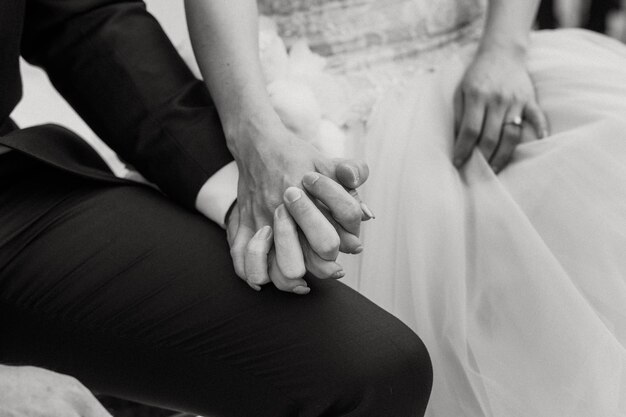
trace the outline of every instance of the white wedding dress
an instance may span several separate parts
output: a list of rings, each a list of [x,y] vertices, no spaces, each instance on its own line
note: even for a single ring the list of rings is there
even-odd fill
[[[453,92],[466,66],[480,25],[480,1],[382,0],[269,0],[261,2],[261,11],[275,20],[287,45],[304,36],[314,51],[327,57],[327,71],[338,79],[367,80],[359,85],[367,98],[355,112],[368,121],[363,129],[351,119],[330,114],[325,116],[348,130],[349,152],[368,161],[372,173],[361,195],[378,216],[363,227],[364,254],[342,259],[348,270],[346,282],[403,320],[423,338],[434,364],[434,387],[427,415],[433,417],[626,417],[626,47],[605,37],[578,30],[533,33],[528,63],[541,105],[550,122],[552,136],[540,141],[527,141],[519,146],[510,165],[496,177],[478,151],[459,173],[450,162],[453,139]],[[328,99],[318,90],[319,101]]]

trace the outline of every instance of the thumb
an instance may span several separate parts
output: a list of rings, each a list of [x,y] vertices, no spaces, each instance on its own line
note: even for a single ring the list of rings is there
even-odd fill
[[[350,189],[356,189],[366,182],[369,176],[369,167],[364,161],[355,159],[335,159],[335,171],[334,175],[339,183],[343,186]]]

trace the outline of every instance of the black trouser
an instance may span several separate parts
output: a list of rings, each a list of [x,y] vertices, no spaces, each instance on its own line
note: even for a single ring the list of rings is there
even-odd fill
[[[619,0],[591,0],[587,21],[585,22],[584,27],[591,30],[601,33],[606,33],[607,27],[607,19],[610,12],[619,8],[620,4]]]
[[[555,12],[554,0],[541,0],[538,11],[537,16],[537,20],[539,29],[554,29],[560,26]]]
[[[265,287],[259,294],[249,289],[233,272],[224,232],[215,224],[174,204],[150,187],[102,181],[70,174],[14,151],[0,157],[0,363],[36,365],[75,376],[93,391],[164,407],[213,416],[419,416],[424,412],[431,385],[431,365],[424,345],[406,326],[340,282],[309,280],[312,292],[304,298]]]

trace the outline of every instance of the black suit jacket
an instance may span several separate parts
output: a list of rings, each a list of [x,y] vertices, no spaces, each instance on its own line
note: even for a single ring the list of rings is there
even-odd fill
[[[0,126],[8,123],[10,114],[22,96],[18,61],[20,54],[29,62],[44,68],[55,87],[99,136],[126,160],[131,163],[148,179],[155,183],[167,194],[187,206],[193,207],[197,192],[208,178],[231,160],[217,112],[203,83],[196,79],[183,62],[154,18],[146,11],[144,3],[138,0],[0,0]],[[40,150],[44,154],[67,154],[63,144],[72,141],[71,134],[53,126],[40,127],[10,132],[0,139],[0,143]]]

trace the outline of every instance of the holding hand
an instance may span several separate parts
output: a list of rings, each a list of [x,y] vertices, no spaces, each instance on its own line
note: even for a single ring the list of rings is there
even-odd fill
[[[267,82],[259,57],[259,34],[257,1],[251,0],[233,2],[221,0],[199,2],[190,0],[185,2],[187,19],[194,51],[205,82],[216,104],[229,149],[237,162],[239,173],[237,205],[228,222],[229,240],[236,274],[255,288],[271,279],[279,289],[303,294],[309,291],[303,277],[306,268],[321,278],[341,276],[341,268],[335,261],[339,250],[357,254],[362,248],[358,237],[362,214],[370,211],[362,208],[354,190],[368,178],[367,165],[357,162],[345,168],[352,173],[342,177],[341,161],[331,160],[290,131],[281,120],[267,91]],[[305,194],[302,181],[306,173],[320,174],[319,181],[312,180]],[[340,182],[331,187],[333,181]]]
[[[39,368],[26,366],[17,367],[0,365],[0,415],[5,416],[34,417],[112,417],[88,390],[76,379]]]
[[[296,137],[279,122],[271,127],[258,128],[258,124],[248,123],[236,134],[231,147],[240,168],[238,202],[228,222],[228,235],[236,273],[255,289],[271,280],[279,289],[300,294],[308,293],[307,284],[302,278],[307,270],[319,278],[342,278],[342,268],[335,261],[340,250],[349,253],[359,253],[362,249],[359,237],[361,219],[369,210],[361,204],[355,192],[350,193],[367,179],[369,172],[367,166],[361,161],[332,160],[324,156],[312,146]]]
[[[477,56],[466,72],[455,96],[455,121],[457,136],[454,148],[453,159],[454,164],[458,169],[466,162],[475,147],[478,147],[495,172],[499,173],[508,163],[516,147],[521,142],[523,129],[532,129],[539,139],[548,136],[548,126],[546,118],[538,104],[533,84],[524,62],[524,55],[509,49],[490,49],[479,52]]]

